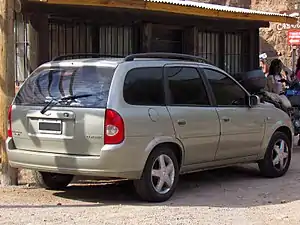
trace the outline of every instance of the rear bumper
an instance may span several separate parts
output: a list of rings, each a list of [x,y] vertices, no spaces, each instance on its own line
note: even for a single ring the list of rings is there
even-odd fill
[[[19,149],[16,148],[12,138],[8,138],[6,141],[7,152],[10,165],[15,168],[22,168],[40,171],[76,175],[93,176],[117,178],[134,179],[139,179],[143,170],[143,160],[139,161],[133,159],[131,153],[125,150],[123,146],[109,146],[109,148],[103,148],[99,156],[84,156],[50,153],[46,152],[37,152]]]

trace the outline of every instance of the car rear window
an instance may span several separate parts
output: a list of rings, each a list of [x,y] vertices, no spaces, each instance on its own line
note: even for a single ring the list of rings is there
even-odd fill
[[[85,107],[95,107],[99,108],[106,107],[109,91],[115,68],[110,67],[82,66],[84,67],[63,68],[65,67],[53,68],[48,68],[38,71],[30,76],[22,86],[15,99],[15,105],[44,105],[53,98],[60,98],[66,96],[73,95],[92,94],[91,96],[77,99],[77,100],[71,102],[67,102],[68,106]]]

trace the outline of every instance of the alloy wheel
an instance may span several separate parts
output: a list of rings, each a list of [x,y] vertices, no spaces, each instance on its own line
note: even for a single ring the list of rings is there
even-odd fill
[[[175,169],[174,164],[172,160],[169,156],[163,154],[156,158],[156,159],[153,164],[151,171],[151,180],[153,187],[157,193],[162,194],[169,192],[172,187],[174,183],[175,177]]]
[[[274,145],[272,153],[272,159],[273,165],[276,170],[280,171],[284,170],[288,162],[289,152],[289,148],[287,144],[284,140],[280,139]]]

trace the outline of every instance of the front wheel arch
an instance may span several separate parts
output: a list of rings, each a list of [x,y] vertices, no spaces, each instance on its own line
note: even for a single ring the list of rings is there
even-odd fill
[[[277,128],[273,134],[272,136],[277,132],[281,132],[287,135],[288,138],[293,145],[293,134],[291,130],[286,126],[282,126],[278,128]]]
[[[267,148],[265,152],[264,158],[258,161],[259,168],[262,175],[266,177],[273,178],[282,176],[288,171],[290,164],[291,160],[292,148],[292,144],[293,144],[289,139],[286,133],[280,132],[282,131],[276,131],[272,136],[270,140]],[[287,145],[283,145],[283,150],[279,152],[275,151],[274,150],[274,146],[277,145],[278,141],[282,141]],[[277,169],[276,164],[278,167],[279,160],[286,160],[284,164],[283,168]],[[274,152],[277,152],[277,156],[279,153],[281,156],[279,156],[278,161],[275,165],[274,162],[275,158],[276,160],[276,156],[274,159]],[[281,152],[282,153],[285,153],[283,152],[287,153],[286,157],[282,157]]]
[[[293,134],[291,130],[288,126],[284,125],[280,125],[282,126],[277,126],[277,128],[273,128],[270,130],[266,130],[265,133],[262,144],[261,143],[261,148],[257,158],[257,160],[259,160],[263,159],[267,148],[270,141],[273,136],[276,132],[281,132],[285,134],[288,138],[291,143],[293,143]]]

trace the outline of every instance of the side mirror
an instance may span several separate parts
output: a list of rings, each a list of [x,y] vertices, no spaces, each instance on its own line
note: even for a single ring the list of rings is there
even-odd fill
[[[250,95],[249,98],[249,107],[252,107],[258,105],[260,102],[260,98],[256,95]]]

